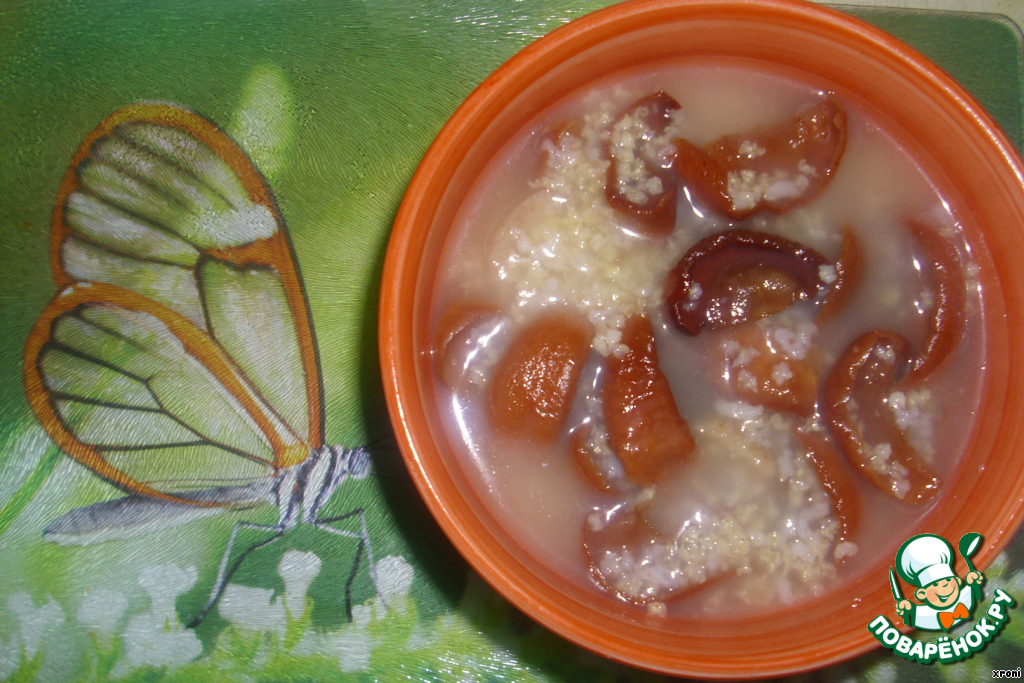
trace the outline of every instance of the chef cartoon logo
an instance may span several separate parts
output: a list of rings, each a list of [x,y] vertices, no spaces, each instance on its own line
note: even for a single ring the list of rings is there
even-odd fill
[[[1014,599],[997,586],[993,592],[993,598],[987,608],[981,607],[983,575],[970,561],[981,545],[982,537],[976,533],[967,533],[959,540],[958,551],[968,569],[962,578],[954,568],[956,558],[951,544],[940,536],[933,534],[920,534],[907,540],[896,554],[895,570],[890,567],[889,578],[896,613],[907,625],[920,630],[943,632],[932,642],[917,640],[901,632],[883,615],[878,615],[867,628],[881,644],[901,657],[927,664],[935,661],[949,663],[963,659],[984,648],[988,642],[997,635],[1009,619],[1008,610],[1015,605]],[[946,634],[953,628],[970,620],[977,610],[977,620],[957,637]],[[897,575],[914,590],[910,596],[904,597]]]
[[[984,580],[983,574],[974,568],[969,558],[980,544],[981,538],[976,534],[965,535],[966,543],[962,542],[964,558],[969,570],[962,579],[953,569],[955,557],[951,545],[942,537],[932,534],[920,534],[906,541],[896,554],[896,570],[905,582],[916,587],[912,596],[922,604],[915,604],[903,597],[890,569],[891,585],[896,602],[895,611],[909,625],[922,630],[946,631],[970,617],[976,604],[980,600],[981,584]]]

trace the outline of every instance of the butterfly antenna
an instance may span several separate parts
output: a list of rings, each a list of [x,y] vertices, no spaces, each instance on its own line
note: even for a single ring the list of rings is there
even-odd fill
[[[402,476],[385,474],[376,472],[369,472],[370,476],[373,476],[382,479],[405,482],[410,483],[412,482],[411,478],[407,476]]]
[[[397,444],[393,434],[389,433],[386,433],[366,443],[363,447],[371,451],[382,449],[386,446],[397,451]]]
[[[393,434],[388,433],[380,436],[374,439],[359,448],[370,454],[380,450],[384,450],[385,445],[388,449],[397,451],[398,447]],[[376,468],[371,468],[368,475],[382,479],[397,481],[412,482],[406,471],[402,470],[405,476],[386,474],[376,471]]]

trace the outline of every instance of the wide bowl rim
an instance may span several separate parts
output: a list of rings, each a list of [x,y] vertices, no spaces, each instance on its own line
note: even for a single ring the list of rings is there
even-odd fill
[[[383,270],[379,317],[380,360],[387,404],[398,443],[412,478],[434,517],[462,555],[493,586],[519,608],[551,630],[595,652],[630,665],[670,674],[728,678],[784,675],[830,665],[870,650],[878,644],[866,635],[867,611],[860,637],[822,643],[814,654],[788,655],[771,662],[746,659],[716,663],[675,658],[662,652],[646,651],[612,633],[595,631],[592,624],[563,606],[549,604],[535,595],[536,587],[520,573],[511,579],[508,570],[509,555],[473,517],[472,511],[453,497],[449,473],[436,462],[437,451],[420,404],[423,396],[415,381],[417,360],[410,327],[416,304],[415,286],[426,236],[419,233],[432,223],[443,185],[436,179],[450,172],[452,149],[461,157],[471,145],[474,132],[565,55],[579,54],[615,36],[663,21],[736,14],[824,32],[868,53],[885,56],[891,69],[898,69],[968,127],[987,149],[985,159],[1002,168],[1007,186],[1024,198],[1024,168],[1014,147],[989,116],[961,86],[923,56],[891,36],[855,18],[798,0],[638,0],[591,13],[545,36],[511,58],[483,82],[456,111],[431,145],[415,174],[396,217]],[[1006,502],[995,515],[998,520],[978,561],[983,567],[1003,547],[1024,514],[1024,494]],[[1024,216],[1024,199],[1016,207]]]

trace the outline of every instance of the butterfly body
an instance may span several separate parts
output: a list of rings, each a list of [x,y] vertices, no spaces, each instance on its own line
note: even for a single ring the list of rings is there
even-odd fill
[[[316,525],[320,523],[320,512],[340,484],[349,478],[362,479],[371,472],[369,453],[365,448],[348,448],[332,446],[323,446],[302,463],[278,471],[266,496],[266,501],[276,505],[279,512],[279,526],[285,531],[301,523]]]
[[[128,538],[149,532],[149,511],[144,511],[143,500],[151,510],[181,509],[180,516],[164,515],[160,527],[167,528],[233,509],[245,509],[268,504],[278,509],[278,527],[284,532],[302,523],[317,525],[320,521],[320,512],[337,488],[347,479],[363,479],[371,473],[371,462],[367,449],[323,446],[300,464],[268,473],[268,478],[243,485],[217,487],[203,490],[178,493],[171,501],[136,494],[70,511],[49,524],[43,531],[44,539],[64,545],[87,545],[112,538],[109,520],[117,520],[119,538]],[[117,511],[103,514],[104,508]]]

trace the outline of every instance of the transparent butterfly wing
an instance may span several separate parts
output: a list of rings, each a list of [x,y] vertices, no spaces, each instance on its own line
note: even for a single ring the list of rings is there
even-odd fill
[[[142,104],[126,108],[110,116],[85,139],[72,161],[58,196],[53,225],[51,250],[55,277],[59,286],[78,281],[105,282],[133,290],[176,311],[207,332],[232,357],[268,403],[292,429],[314,449],[322,445],[322,403],[313,329],[289,239],[268,186],[242,150],[206,118],[170,104]]]
[[[182,499],[172,492],[270,479],[273,469],[291,454],[309,449],[274,413],[225,351],[204,331],[179,314],[137,292],[102,283],[78,283],[62,290],[46,308],[29,338],[25,371],[29,400],[40,422],[67,453],[103,476],[132,492]]]
[[[311,323],[290,245],[268,187],[242,151],[209,121],[173,105],[145,104],[117,111],[87,136],[72,161],[59,192],[52,230],[51,256],[55,279],[63,291],[50,303],[30,337],[26,353],[26,382],[33,409],[50,434],[67,452],[103,476],[132,491],[176,500],[181,490],[265,478],[269,469],[296,465],[322,444],[320,382]]]

